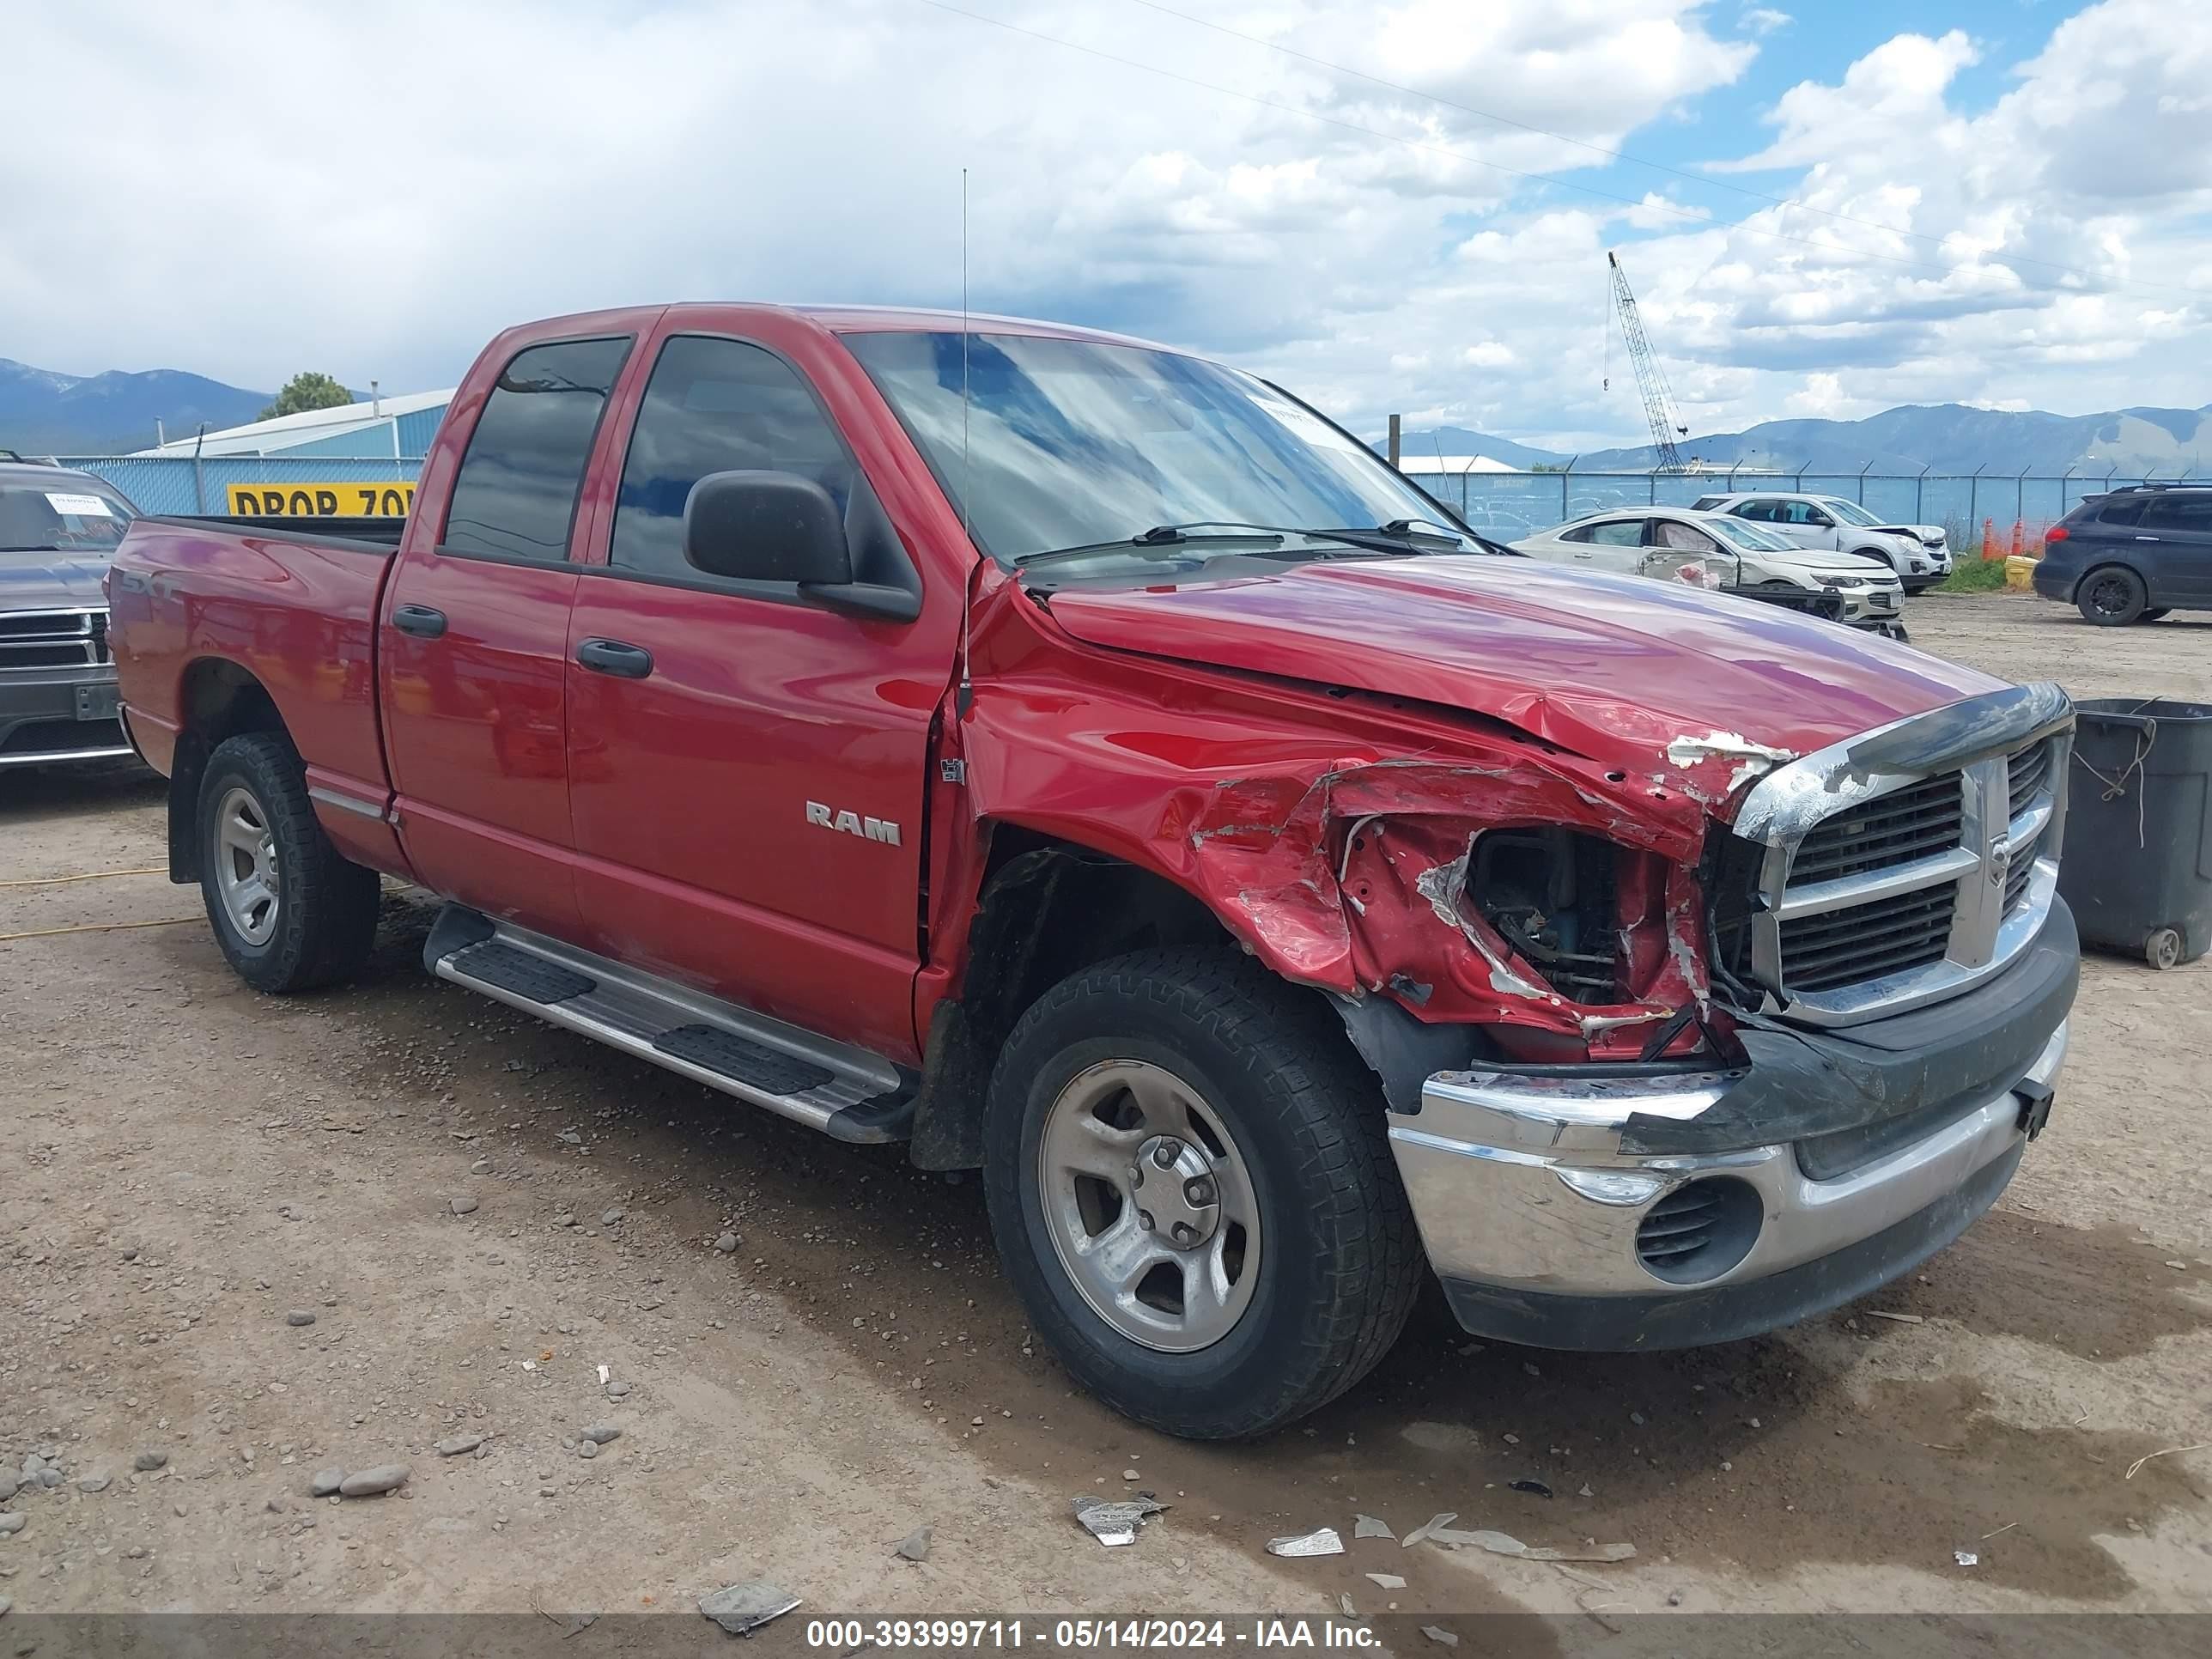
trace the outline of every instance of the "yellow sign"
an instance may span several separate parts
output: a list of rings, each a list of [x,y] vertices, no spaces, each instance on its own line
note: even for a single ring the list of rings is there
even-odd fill
[[[412,482],[337,482],[289,485],[254,483],[227,485],[228,512],[234,516],[404,516],[411,508],[416,486]]]

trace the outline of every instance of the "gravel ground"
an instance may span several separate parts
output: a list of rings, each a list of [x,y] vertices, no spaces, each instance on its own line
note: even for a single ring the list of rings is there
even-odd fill
[[[151,874],[0,889],[0,933],[115,925],[0,943],[1,1472],[40,1458],[59,1483],[1,1498],[0,1594],[26,1613],[94,1610],[684,1610],[703,1591],[764,1573],[820,1611],[1338,1612],[1449,1616],[1497,1610],[2212,1610],[2212,1451],[2146,1455],[2212,1439],[2212,1231],[2201,1176],[2211,968],[2090,963],[2057,1115],[1998,1210],[1914,1278],[1860,1306],[1770,1338],[1680,1355],[1572,1357],[1470,1344],[1432,1304],[1377,1376],[1304,1426],[1243,1448],[1194,1448],[1135,1430],[1079,1397],[1030,1337],[991,1260],[978,1188],[920,1176],[888,1152],[836,1146],[424,977],[417,959],[428,909],[395,892],[373,971],[346,991],[283,1002],[250,994],[224,968],[188,891]],[[1928,597],[1909,613],[1921,645],[2012,677],[2056,676],[2077,693],[2212,696],[2212,618],[2105,633],[2032,600]],[[141,775],[0,779],[0,884],[158,864],[161,793]],[[1355,1512],[1407,1532],[1442,1510],[1539,1545],[1632,1542],[1633,1561],[1572,1568],[1351,1537]],[[1070,1518],[1071,1495],[1138,1491],[1172,1505],[1130,1549],[1102,1550]],[[1264,1540],[1329,1523],[1352,1546],[1343,1558],[1278,1561]],[[320,1471],[408,1470],[388,1496],[311,1497]],[[925,1560],[894,1551],[927,1525]],[[792,1620],[762,1639],[796,1650]]]

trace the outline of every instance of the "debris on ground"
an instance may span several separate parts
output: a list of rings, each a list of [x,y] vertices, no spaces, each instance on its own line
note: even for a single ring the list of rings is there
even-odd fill
[[[1436,1529],[1447,1527],[1458,1517],[1456,1512],[1443,1512],[1435,1516],[1427,1522],[1405,1535],[1401,1541],[1403,1547],[1411,1548],[1425,1540]]]
[[[1564,1547],[1531,1547],[1508,1534],[1491,1530],[1462,1530],[1432,1524],[1425,1530],[1427,1541],[1444,1546],[1480,1548],[1501,1556],[1540,1562],[1620,1562],[1635,1558],[1635,1546],[1626,1543]]]
[[[2165,1456],[2206,1449],[2212,1446],[2212,1443],[2197,1443],[2191,1445],[2165,1448],[2137,1458],[2130,1464],[2124,1475],[2124,1480],[2132,1480],[2150,1461]]]
[[[1456,1634],[1433,1626],[1425,1626],[1421,1627],[1421,1633],[1432,1642],[1449,1647],[1457,1647],[1460,1638]]]
[[[1407,1582],[1402,1576],[1382,1572],[1369,1572],[1364,1575],[1383,1590],[1395,1590],[1406,1588]]]
[[[1163,1512],[1167,1506],[1150,1498],[1110,1501],[1084,1492],[1073,1498],[1073,1511],[1079,1522],[1107,1547],[1133,1544],[1138,1528],[1149,1516]]]
[[[484,1443],[485,1437],[480,1433],[468,1433],[447,1438],[435,1443],[434,1449],[441,1456],[450,1457],[474,1452]]]
[[[926,1560],[929,1551],[932,1535],[932,1528],[927,1524],[912,1532],[896,1547],[894,1553],[898,1558],[912,1562],[919,1563]]]
[[[1355,1516],[1354,1538],[1377,1538],[1395,1540],[1395,1535],[1385,1522],[1375,1517],[1361,1514]]]
[[[1973,1567],[1978,1565],[1979,1558],[1977,1553],[1959,1549],[1954,1552],[1955,1562],[1960,1567]]]
[[[1508,1483],[1510,1490],[1533,1494],[1547,1499],[1554,1497],[1553,1490],[1546,1483],[1534,1479],[1517,1479]]]
[[[619,1437],[623,1431],[619,1425],[605,1422],[590,1425],[582,1431],[582,1439],[603,1446]]]
[[[407,1481],[411,1472],[406,1465],[380,1466],[343,1476],[337,1489],[339,1496],[349,1498],[380,1495],[395,1490]]]
[[[1926,1323],[1923,1316],[1912,1314],[1892,1312],[1878,1310],[1867,1310],[1869,1316],[1899,1323],[1918,1325]]]
[[[699,1611],[732,1635],[744,1635],[801,1605],[799,1599],[769,1581],[752,1581],[729,1586],[699,1599]]]
[[[310,1310],[291,1310],[286,1314],[286,1323],[292,1328],[305,1328],[315,1325],[317,1316]]]
[[[1344,1545],[1337,1531],[1333,1527],[1322,1527],[1307,1534],[1272,1539],[1266,1545],[1267,1553],[1279,1557],[1303,1558],[1338,1555],[1344,1553]]]

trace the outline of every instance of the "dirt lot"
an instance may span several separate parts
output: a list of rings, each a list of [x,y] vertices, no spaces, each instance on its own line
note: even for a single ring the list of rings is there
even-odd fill
[[[150,875],[30,886],[27,879],[157,865],[162,845],[160,787],[137,779],[0,781],[0,933],[124,924],[0,944],[0,1467],[47,1455],[64,1482],[0,1502],[25,1524],[0,1540],[0,1593],[18,1609],[684,1609],[699,1592],[764,1573],[820,1611],[1335,1611],[1459,1615],[1493,1609],[2212,1609],[2212,1450],[2142,1456],[2212,1439],[2212,1217],[2203,1199],[2212,969],[2089,963],[2057,1113],[2000,1209],[1912,1279],[1857,1308],[1771,1338],[1677,1356],[1569,1357],[1471,1344],[1431,1305],[1377,1376],[1306,1425],[1255,1446],[1196,1448],[1136,1431],[1079,1397],[1030,1340],[989,1254],[979,1192],[813,1136],[423,976],[417,958],[428,910],[395,894],[374,972],[348,991],[283,1003],[244,990],[198,920],[198,895]],[[2057,676],[2075,692],[2212,696],[2212,618],[2103,633],[2032,600],[1916,600],[1910,618],[1924,646],[2014,677]],[[1363,1539],[1336,1559],[1277,1561],[1265,1540],[1370,1514],[1403,1533],[1440,1511],[1540,1544],[1633,1542],[1634,1561],[1572,1569]],[[1071,1522],[1070,1495],[1139,1489],[1174,1505],[1131,1549],[1103,1550]],[[315,1470],[410,1465],[396,1497],[310,1499]],[[575,1437],[604,1421],[622,1433],[587,1461]],[[927,1561],[895,1559],[894,1545],[927,1524]],[[476,1452],[441,1457],[438,1441],[483,1435]],[[796,1620],[763,1638],[795,1649]]]

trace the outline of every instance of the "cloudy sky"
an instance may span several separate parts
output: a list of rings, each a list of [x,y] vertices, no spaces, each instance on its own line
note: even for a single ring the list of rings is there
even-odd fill
[[[279,0],[75,0],[12,13],[0,145],[10,160],[0,229],[0,355],[69,373],[173,366],[265,389],[304,367],[396,392],[451,384],[489,331],[514,319],[623,301],[735,297],[957,303],[961,168],[969,170],[969,289],[976,308],[1073,319],[1220,355],[1279,379],[1365,430],[1392,409],[1567,450],[1642,441],[1644,426],[1607,304],[1605,250],[1618,249],[1692,429],[1948,400],[2068,411],[2212,401],[2212,7],[2196,0],[429,0],[309,7]]]

